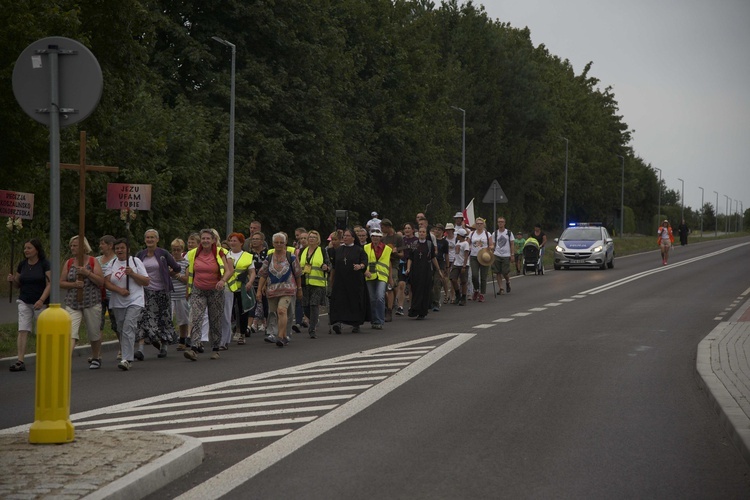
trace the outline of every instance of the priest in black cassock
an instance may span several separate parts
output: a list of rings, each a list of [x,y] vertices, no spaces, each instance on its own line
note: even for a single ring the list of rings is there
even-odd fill
[[[406,268],[406,273],[412,293],[411,306],[408,313],[409,317],[415,317],[420,320],[424,320],[431,306],[431,291],[433,283],[433,269],[439,269],[435,249],[425,227],[420,227],[418,231],[418,239],[408,253]],[[442,280],[442,272],[439,276]]]
[[[332,329],[337,334],[341,334],[342,323],[353,326],[352,332],[357,333],[364,322],[369,320],[370,310],[365,281],[365,273],[368,261],[367,256],[363,248],[355,243],[355,235],[351,229],[346,229],[343,233],[341,246],[336,250],[330,277],[332,284],[331,309],[329,313],[331,317]]]

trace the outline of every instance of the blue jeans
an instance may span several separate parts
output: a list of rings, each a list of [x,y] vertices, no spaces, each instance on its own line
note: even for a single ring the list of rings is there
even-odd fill
[[[366,283],[368,290],[372,316],[372,325],[378,324],[381,325],[385,323],[385,302],[386,282],[379,280],[368,280]]]

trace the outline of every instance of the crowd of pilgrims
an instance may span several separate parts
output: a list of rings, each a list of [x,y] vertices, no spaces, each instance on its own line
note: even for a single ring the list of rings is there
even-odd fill
[[[79,328],[84,322],[91,347],[89,369],[100,369],[102,336],[107,315],[119,340],[118,369],[129,370],[135,360],[144,360],[147,356],[166,357],[171,344],[189,360],[196,361],[205,350],[211,350],[210,359],[217,359],[233,342],[242,346],[253,333],[279,347],[287,346],[293,334],[304,330],[314,340],[321,328],[321,308],[328,308],[328,322],[322,329],[340,335],[346,325],[355,333],[368,321],[373,330],[379,330],[396,315],[424,320],[430,311],[439,311],[442,304],[466,305],[466,300],[484,301],[489,266],[475,266],[477,251],[489,245],[501,259],[517,257],[524,240],[504,229],[500,236],[508,240],[507,248],[497,250],[490,233],[484,234],[483,220],[478,218],[475,229],[464,226],[462,213],[455,214],[455,223],[431,227],[423,214],[418,214],[416,224],[406,223],[397,232],[389,219],[379,219],[375,212],[365,226],[335,230],[324,239],[317,230],[296,229],[293,241],[283,231],[272,234],[269,244],[258,220],[250,224],[248,237],[236,231],[222,241],[217,231],[209,228],[171,242],[169,251],[159,246],[159,232],[151,228],[144,233],[145,248],[132,256],[128,240],[107,235],[99,239],[99,256],[93,257],[89,242],[83,239],[85,259],[69,258],[62,266],[60,285],[64,292],[64,307],[71,317],[71,353],[79,339]],[[50,265],[38,240],[30,240],[24,244],[24,258],[8,279],[19,288],[18,360],[10,371],[25,371],[24,358],[27,338],[39,313],[50,301]],[[506,278],[506,292],[510,292],[509,269],[497,267],[498,282]],[[69,240],[70,255],[78,256],[80,239],[76,236]]]

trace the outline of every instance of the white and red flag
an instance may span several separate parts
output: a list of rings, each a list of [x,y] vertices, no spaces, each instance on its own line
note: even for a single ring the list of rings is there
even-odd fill
[[[475,222],[474,205],[474,199],[472,199],[467,206],[463,211],[464,224],[468,226],[474,226]]]

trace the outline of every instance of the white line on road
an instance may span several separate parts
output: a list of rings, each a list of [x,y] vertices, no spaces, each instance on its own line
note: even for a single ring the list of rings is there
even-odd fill
[[[473,328],[478,329],[485,329],[490,328],[496,326],[495,324],[481,324],[473,326]]]
[[[516,318],[500,318],[493,321],[495,323],[503,323],[512,321]]]
[[[181,495],[180,499],[194,499],[217,498],[233,490],[321,435],[345,421],[376,402],[429,367],[448,354],[475,336],[474,334],[442,334],[436,338],[454,337],[399,372],[355,398],[314,421],[274,442],[270,445]],[[413,343],[420,343],[416,339]]]

